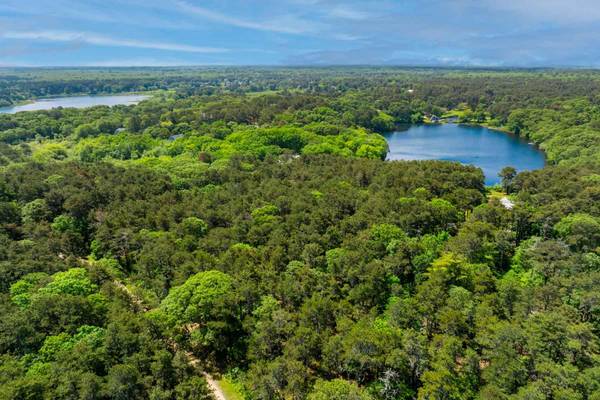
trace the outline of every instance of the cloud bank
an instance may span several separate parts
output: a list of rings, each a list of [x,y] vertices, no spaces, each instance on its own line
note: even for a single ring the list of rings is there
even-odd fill
[[[345,0],[106,0],[102,2],[82,2],[74,0],[56,0],[50,3],[44,0],[3,0],[0,6],[0,48],[15,50],[0,52],[0,63],[36,65],[88,65],[94,62],[103,64],[110,60],[152,60],[153,64],[180,62],[184,65],[221,63],[243,65],[263,65],[302,64],[319,65],[342,64],[507,66],[531,67],[554,66],[600,67],[600,3],[596,0],[503,0]],[[62,50],[53,52],[61,42]]]

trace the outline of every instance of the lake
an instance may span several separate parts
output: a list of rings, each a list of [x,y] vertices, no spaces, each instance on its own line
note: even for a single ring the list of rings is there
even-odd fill
[[[434,125],[411,125],[405,130],[384,134],[389,146],[388,160],[439,160],[456,161],[466,164],[472,164],[482,169],[485,175],[485,185],[493,185],[501,182],[498,173],[504,166],[512,166],[519,171],[541,169],[545,164],[545,154],[535,146],[516,136],[482,127],[454,124],[436,124]]]
[[[84,108],[101,105],[111,106],[118,105],[131,105],[136,104],[145,99],[150,97],[146,95],[115,95],[111,96],[84,96],[62,97],[39,99],[27,104],[8,107],[0,108],[0,113],[8,113],[10,114],[22,111],[30,111],[47,110],[58,107],[69,108]]]

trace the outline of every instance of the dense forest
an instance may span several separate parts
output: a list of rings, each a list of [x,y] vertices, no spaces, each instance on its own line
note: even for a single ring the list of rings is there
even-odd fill
[[[63,95],[147,92],[151,98],[133,106],[95,107],[0,114],[0,399],[212,399],[204,373],[222,377],[238,399],[442,400],[497,399],[514,400],[600,400],[600,73],[595,71],[414,69],[354,67],[350,68],[204,68],[0,69],[0,106],[42,97]],[[503,170],[502,187],[485,187],[482,170],[446,161],[384,161],[388,147],[382,135],[400,124],[428,123],[433,115],[504,130],[535,143],[546,152],[548,166],[536,171]],[[507,208],[499,201],[498,190],[511,199],[515,207]]]

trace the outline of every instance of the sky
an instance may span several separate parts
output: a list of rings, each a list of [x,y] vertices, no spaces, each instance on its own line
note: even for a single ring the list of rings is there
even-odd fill
[[[600,67],[600,0],[332,0],[4,0],[0,0],[0,66],[150,66],[205,65],[397,65],[503,67]]]

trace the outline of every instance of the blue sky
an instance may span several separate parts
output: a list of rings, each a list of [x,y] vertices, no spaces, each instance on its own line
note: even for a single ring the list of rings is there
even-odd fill
[[[344,1],[326,0],[67,0],[0,0],[0,66],[74,66],[209,65],[323,65],[342,64],[477,66],[559,66],[600,67],[600,0],[355,0]]]

